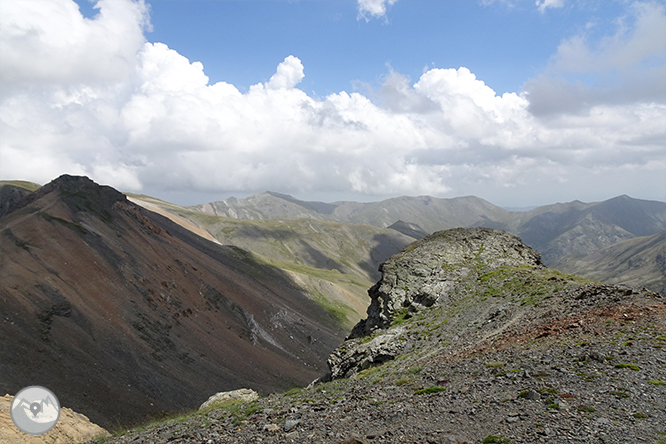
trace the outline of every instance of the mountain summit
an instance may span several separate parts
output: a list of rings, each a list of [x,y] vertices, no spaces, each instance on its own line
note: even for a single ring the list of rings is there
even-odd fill
[[[257,263],[247,251],[206,241],[163,217],[135,205],[115,189],[99,185],[85,177],[63,176],[13,202],[9,212],[0,218],[0,296],[2,315],[0,326],[0,393],[16,393],[22,387],[38,384],[54,390],[62,404],[84,414],[103,427],[132,424],[152,416],[197,407],[213,393],[245,386],[266,393],[308,383],[324,370],[325,358],[345,334],[336,318],[312,300],[279,269]]]

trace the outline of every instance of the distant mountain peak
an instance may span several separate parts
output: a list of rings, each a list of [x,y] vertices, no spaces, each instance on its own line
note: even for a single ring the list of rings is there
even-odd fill
[[[64,174],[60,176],[27,196],[23,201],[19,202],[14,209],[17,209],[27,205],[52,193],[57,193],[59,199],[65,202],[73,212],[90,212],[95,213],[105,218],[111,217],[109,212],[117,202],[120,202],[132,205],[124,194],[109,186],[100,185],[89,178],[85,176],[76,176]]]

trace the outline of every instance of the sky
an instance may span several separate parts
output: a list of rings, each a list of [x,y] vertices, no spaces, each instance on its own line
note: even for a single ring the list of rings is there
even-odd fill
[[[186,205],[273,190],[305,200],[378,201],[389,197],[427,195],[444,198],[475,195],[503,207],[527,207],[574,200],[601,201],[623,194],[642,199],[666,201],[666,1],[581,0],[0,0],[0,179],[46,183],[62,174],[86,175],[101,184]]]

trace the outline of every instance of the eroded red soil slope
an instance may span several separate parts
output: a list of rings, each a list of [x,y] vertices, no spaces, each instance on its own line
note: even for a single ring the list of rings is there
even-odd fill
[[[214,392],[247,386],[265,392],[306,384],[324,371],[326,357],[345,335],[329,314],[302,293],[280,271],[255,263],[247,252],[207,242],[162,217],[130,203],[123,194],[82,177],[63,176],[29,195],[0,219],[0,392],[13,394],[27,385],[44,385],[56,393],[62,405],[89,416],[92,421],[108,428],[141,421],[152,415],[196,407]]]

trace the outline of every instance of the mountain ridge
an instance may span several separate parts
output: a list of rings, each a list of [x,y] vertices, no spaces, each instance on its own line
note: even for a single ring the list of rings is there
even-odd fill
[[[277,193],[265,192],[242,199],[231,198],[227,200],[189,207],[202,212],[241,219],[263,219],[278,216],[284,218],[306,218],[347,223],[363,223],[385,228],[399,221],[415,224],[426,233],[458,227],[483,227],[504,230],[520,237],[529,245],[540,251],[546,264],[552,265],[566,257],[578,257],[587,255],[625,239],[655,234],[666,229],[666,202],[636,199],[623,195],[599,202],[585,203],[577,200],[543,206],[527,211],[509,211],[475,196],[471,196],[443,199],[427,196],[390,198],[380,202],[364,203],[342,201],[331,203],[301,201],[290,196]],[[317,212],[318,207],[327,205],[325,212]]]
[[[326,356],[344,334],[343,326],[329,311],[313,300],[281,270],[256,261],[250,252],[204,240],[165,218],[130,202],[123,194],[82,177],[62,176],[22,199],[10,213],[0,218],[0,304],[2,311],[0,351],[0,390],[13,394],[23,387],[35,384],[53,388],[62,404],[88,416],[92,421],[104,427],[141,422],[148,417],[200,405],[213,392],[248,384],[262,393],[309,382],[320,373]]]

